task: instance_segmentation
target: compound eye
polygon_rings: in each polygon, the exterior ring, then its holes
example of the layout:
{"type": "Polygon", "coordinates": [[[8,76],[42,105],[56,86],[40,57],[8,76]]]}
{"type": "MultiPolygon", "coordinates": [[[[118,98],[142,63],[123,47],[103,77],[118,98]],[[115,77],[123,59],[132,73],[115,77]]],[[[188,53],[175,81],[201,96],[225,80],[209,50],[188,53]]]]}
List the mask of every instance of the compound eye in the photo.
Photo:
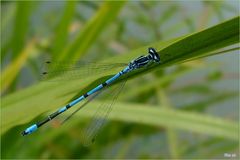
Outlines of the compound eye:
{"type": "Polygon", "coordinates": [[[154,48],[150,47],[148,50],[150,55],[153,60],[155,60],[155,62],[159,62],[160,60],[160,58],[158,54],[154,48]]]}
{"type": "Polygon", "coordinates": [[[148,50],[149,53],[153,55],[154,53],[155,55],[156,51],[155,49],[150,47],[148,50]]]}

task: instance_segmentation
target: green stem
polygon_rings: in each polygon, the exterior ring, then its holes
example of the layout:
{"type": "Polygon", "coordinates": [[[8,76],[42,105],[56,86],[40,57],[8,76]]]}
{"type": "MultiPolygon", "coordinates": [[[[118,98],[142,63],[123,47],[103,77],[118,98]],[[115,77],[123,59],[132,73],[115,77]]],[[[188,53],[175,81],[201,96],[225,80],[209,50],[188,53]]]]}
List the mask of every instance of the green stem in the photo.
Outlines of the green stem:
{"type": "MultiPolygon", "coordinates": [[[[178,159],[179,158],[178,147],[179,149],[178,144],[178,140],[176,130],[170,127],[167,127],[166,129],[166,133],[168,138],[169,150],[171,158],[176,159],[178,159]]],[[[172,108],[172,106],[169,99],[168,98],[165,92],[163,87],[158,87],[157,90],[157,94],[159,98],[158,97],[159,101],[160,99],[159,104],[161,103],[163,107],[170,109],[172,108]]]]}

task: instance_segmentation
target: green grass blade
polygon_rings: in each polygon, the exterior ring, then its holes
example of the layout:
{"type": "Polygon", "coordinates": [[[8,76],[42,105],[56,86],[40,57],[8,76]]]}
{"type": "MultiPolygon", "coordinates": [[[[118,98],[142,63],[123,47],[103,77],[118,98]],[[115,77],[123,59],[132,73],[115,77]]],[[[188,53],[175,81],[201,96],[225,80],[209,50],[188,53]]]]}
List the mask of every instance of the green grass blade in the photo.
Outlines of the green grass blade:
{"type": "MultiPolygon", "coordinates": [[[[229,139],[238,140],[238,124],[227,120],[223,120],[219,118],[192,112],[180,111],[173,110],[171,109],[167,109],[163,107],[160,108],[156,106],[145,105],[124,103],[116,103],[114,109],[110,114],[109,118],[113,120],[118,120],[126,122],[131,122],[140,123],[153,126],[168,127],[183,130],[189,131],[194,133],[198,133],[206,135],[224,137],[229,139]]],[[[88,117],[94,113],[101,102],[95,102],[91,103],[91,107],[85,108],[84,112],[78,112],[75,117],[79,117],[79,119],[83,119],[84,117],[88,117]]],[[[1,111],[5,112],[9,108],[5,108],[1,111]]],[[[25,114],[32,114],[28,111],[26,111],[25,114]]],[[[9,119],[10,117],[8,118],[4,116],[4,118],[9,119]]],[[[66,113],[69,114],[71,113],[66,113]]]]}
{"type": "Polygon", "coordinates": [[[65,60],[66,58],[69,60],[75,60],[85,54],[87,50],[93,43],[103,30],[107,27],[109,23],[115,19],[119,12],[125,2],[123,1],[113,2],[109,2],[105,1],[102,5],[98,11],[93,18],[89,20],[85,26],[79,34],[74,42],[67,46],[66,50],[64,50],[59,59],[60,60],[65,60]]]}
{"type": "Polygon", "coordinates": [[[163,61],[162,63],[172,64],[173,63],[180,62],[184,59],[186,59],[200,55],[207,52],[214,51],[214,50],[228,46],[232,44],[238,43],[239,37],[239,17],[237,17],[230,20],[210,28],[193,34],[175,43],[168,47],[167,47],[160,51],[160,53],[162,56],[163,61]]]}
{"type": "Polygon", "coordinates": [[[14,61],[13,61],[5,68],[4,69],[1,74],[1,93],[3,93],[11,84],[16,78],[21,69],[24,65],[29,57],[30,56],[34,53],[35,46],[36,44],[35,40],[33,40],[29,42],[23,50],[23,51],[20,52],[14,61]]]}
{"type": "Polygon", "coordinates": [[[69,25],[70,25],[75,12],[75,8],[77,3],[76,1],[69,1],[65,3],[67,4],[66,5],[65,10],[61,19],[59,23],[56,27],[57,27],[53,40],[53,44],[52,48],[53,56],[58,56],[58,55],[63,49],[65,44],[66,44],[68,36],[69,25]]]}
{"type": "MultiPolygon", "coordinates": [[[[171,127],[166,127],[166,133],[168,141],[168,149],[170,153],[172,159],[178,159],[180,157],[179,154],[178,149],[179,144],[178,139],[177,130],[171,127]]],[[[165,109],[169,109],[169,110],[173,109],[173,106],[172,106],[170,101],[168,97],[165,92],[163,87],[157,87],[157,93],[159,101],[165,109]]]]}
{"type": "Polygon", "coordinates": [[[11,24],[12,20],[13,21],[16,10],[15,5],[13,4],[8,4],[8,7],[4,9],[1,5],[1,26],[0,30],[1,30],[0,34],[1,38],[1,60],[3,61],[5,58],[9,49],[10,49],[11,39],[11,33],[9,33],[11,24]]]}
{"type": "Polygon", "coordinates": [[[12,48],[14,57],[16,57],[23,48],[23,47],[25,43],[26,37],[28,30],[28,28],[29,24],[28,24],[31,13],[32,8],[33,6],[32,2],[28,1],[18,1],[17,4],[17,8],[16,12],[14,29],[12,37],[12,48]]]}

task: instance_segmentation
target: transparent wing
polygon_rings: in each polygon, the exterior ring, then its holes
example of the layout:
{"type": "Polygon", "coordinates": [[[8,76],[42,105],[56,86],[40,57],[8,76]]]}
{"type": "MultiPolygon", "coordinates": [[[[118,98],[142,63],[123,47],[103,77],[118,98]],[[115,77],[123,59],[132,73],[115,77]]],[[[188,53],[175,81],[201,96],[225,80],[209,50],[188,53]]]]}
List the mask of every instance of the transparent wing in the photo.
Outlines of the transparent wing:
{"type": "Polygon", "coordinates": [[[126,63],[104,63],[84,62],[76,61],[68,62],[70,61],[52,62],[48,61],[46,62],[45,62],[42,68],[41,80],[44,81],[52,81],[71,80],[85,78],[86,76],[90,76],[94,75],[95,76],[99,74],[109,72],[113,70],[114,69],[123,67],[127,65],[126,63]]]}
{"type": "Polygon", "coordinates": [[[112,110],[113,106],[115,103],[117,98],[125,85],[126,81],[123,81],[120,86],[114,90],[112,94],[110,94],[114,97],[112,97],[112,101],[109,103],[106,102],[100,105],[94,115],[93,118],[88,126],[84,130],[82,133],[83,140],[83,145],[88,146],[92,144],[95,140],[99,132],[103,127],[106,124],[109,114],[112,110]]]}
{"type": "Polygon", "coordinates": [[[106,92],[110,89],[106,89],[99,92],[89,97],[89,99],[72,113],[72,114],[65,119],[62,124],[66,122],[68,120],[74,115],[81,109],[85,106],[100,94],[104,94],[106,93],[111,96],[112,100],[107,102],[105,101],[100,105],[98,107],[95,113],[89,123],[88,123],[86,128],[82,130],[81,134],[82,140],[82,142],[84,146],[88,146],[92,144],[97,136],[99,132],[107,121],[108,116],[112,109],[114,104],[115,104],[116,100],[120,93],[123,89],[126,82],[126,80],[122,82],[114,88],[111,88],[110,92],[106,92]]]}

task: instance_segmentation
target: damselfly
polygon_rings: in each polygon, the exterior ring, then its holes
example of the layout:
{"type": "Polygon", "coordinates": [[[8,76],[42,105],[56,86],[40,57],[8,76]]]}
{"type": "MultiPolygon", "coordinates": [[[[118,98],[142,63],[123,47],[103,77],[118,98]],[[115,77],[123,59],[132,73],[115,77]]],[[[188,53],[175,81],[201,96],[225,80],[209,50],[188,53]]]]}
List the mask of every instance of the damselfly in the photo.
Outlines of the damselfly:
{"type": "MultiPolygon", "coordinates": [[[[99,94],[107,87],[114,83],[117,80],[123,75],[125,75],[135,70],[148,66],[153,63],[158,63],[160,62],[160,58],[158,54],[154,48],[149,48],[148,51],[149,54],[145,56],[141,56],[133,60],[122,70],[104,82],[100,84],[86,93],[77,98],[55,112],[51,114],[41,121],[38,122],[32,125],[23,131],[22,134],[23,136],[26,135],[30,134],[35,131],[42,126],[56,117],[72,107],[82,101],[88,97],[88,100],[74,112],[70,115],[70,117],[74,114],[93,99],[99,94]]],[[[103,105],[102,109],[101,106],[96,113],[95,118],[96,120],[89,127],[89,133],[90,131],[93,139],[96,134],[97,134],[96,131],[98,131],[104,123],[105,120],[109,113],[110,113],[111,109],[103,106],[107,105],[103,105]],[[95,127],[97,129],[92,129],[95,127]],[[101,119],[101,121],[99,120],[97,119],[101,119]]],[[[114,93],[114,98],[115,100],[120,91],[117,91],[119,92],[114,93]]],[[[125,82],[121,85],[120,90],[121,90],[125,82]]],[[[112,106],[114,102],[111,102],[113,103],[106,106],[112,106]]]]}

